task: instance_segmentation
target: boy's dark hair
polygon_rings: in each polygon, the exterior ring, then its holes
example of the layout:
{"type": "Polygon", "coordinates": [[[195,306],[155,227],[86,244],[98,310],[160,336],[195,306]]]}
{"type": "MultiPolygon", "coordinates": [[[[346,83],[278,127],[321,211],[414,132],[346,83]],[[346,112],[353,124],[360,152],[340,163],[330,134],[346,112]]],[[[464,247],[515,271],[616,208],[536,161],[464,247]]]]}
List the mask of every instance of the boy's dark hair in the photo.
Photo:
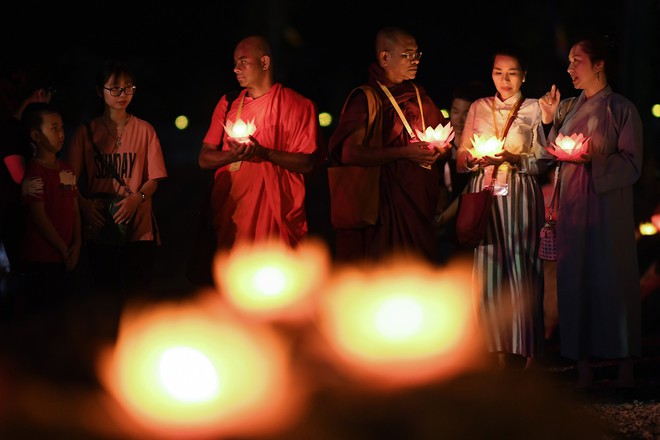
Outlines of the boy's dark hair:
{"type": "Polygon", "coordinates": [[[50,104],[43,102],[35,102],[27,105],[24,110],[21,119],[21,123],[28,136],[33,129],[40,130],[43,123],[44,116],[48,114],[59,114],[59,112],[50,104]]]}

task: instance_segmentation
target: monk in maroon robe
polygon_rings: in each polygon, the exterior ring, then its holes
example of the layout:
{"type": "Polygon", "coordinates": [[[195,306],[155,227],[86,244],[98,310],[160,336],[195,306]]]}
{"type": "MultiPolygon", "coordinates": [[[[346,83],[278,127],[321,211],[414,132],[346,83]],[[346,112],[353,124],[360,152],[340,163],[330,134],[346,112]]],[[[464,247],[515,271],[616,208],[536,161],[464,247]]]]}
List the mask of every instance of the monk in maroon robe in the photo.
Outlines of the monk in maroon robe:
{"type": "Polygon", "coordinates": [[[446,124],[447,120],[422,87],[413,83],[421,58],[415,38],[406,31],[396,28],[386,28],[379,31],[376,40],[377,61],[370,66],[368,84],[380,98],[382,117],[382,144],[380,148],[369,147],[367,138],[369,109],[366,93],[352,93],[341,116],[337,127],[329,141],[329,151],[334,162],[341,165],[380,166],[380,199],[376,225],[355,229],[336,229],[336,256],[339,261],[367,259],[372,260],[390,256],[394,253],[406,253],[436,261],[438,249],[434,221],[442,183],[439,159],[447,159],[450,155],[449,148],[439,150],[414,137],[417,130],[421,131],[430,126],[434,128],[440,123],[446,124]],[[396,108],[401,109],[402,118],[396,108]]]}

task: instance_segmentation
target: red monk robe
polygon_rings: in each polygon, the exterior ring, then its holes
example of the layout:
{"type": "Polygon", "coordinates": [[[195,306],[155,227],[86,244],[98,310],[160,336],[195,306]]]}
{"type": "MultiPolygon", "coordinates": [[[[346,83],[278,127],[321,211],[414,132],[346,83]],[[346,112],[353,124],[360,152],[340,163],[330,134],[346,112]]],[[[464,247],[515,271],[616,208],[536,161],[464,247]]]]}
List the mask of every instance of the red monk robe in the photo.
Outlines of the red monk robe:
{"type": "MultiPolygon", "coordinates": [[[[294,247],[308,232],[307,218],[304,206],[305,186],[303,174],[290,171],[254,156],[249,160],[217,168],[211,204],[219,249],[227,249],[239,242],[253,242],[277,238],[294,247]]],[[[268,93],[256,99],[247,96],[244,88],[227,113],[227,101],[225,95],[220,99],[214,111],[210,127],[204,139],[205,143],[222,145],[225,150],[229,148],[225,141],[227,137],[223,124],[227,121],[235,121],[241,101],[242,105],[240,117],[243,121],[253,121],[257,129],[253,135],[260,143],[273,149],[296,153],[314,154],[317,149],[317,133],[316,110],[314,103],[293,90],[276,83],[270,89],[268,93]]]]}

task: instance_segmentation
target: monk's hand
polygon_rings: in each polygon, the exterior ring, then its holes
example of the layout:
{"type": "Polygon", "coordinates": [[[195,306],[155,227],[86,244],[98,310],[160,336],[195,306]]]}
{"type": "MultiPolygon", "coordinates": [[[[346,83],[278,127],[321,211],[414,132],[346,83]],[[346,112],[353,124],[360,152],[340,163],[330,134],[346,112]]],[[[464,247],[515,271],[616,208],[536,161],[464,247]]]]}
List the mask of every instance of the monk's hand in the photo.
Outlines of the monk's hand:
{"type": "Polygon", "coordinates": [[[244,142],[233,139],[228,139],[227,142],[234,157],[236,161],[241,161],[246,159],[250,157],[253,153],[253,148],[251,151],[251,142],[244,142]]]}
{"type": "Polygon", "coordinates": [[[433,163],[440,157],[440,153],[433,147],[428,142],[420,141],[410,143],[407,147],[407,158],[412,161],[421,164],[425,165],[429,165],[433,163]]]}

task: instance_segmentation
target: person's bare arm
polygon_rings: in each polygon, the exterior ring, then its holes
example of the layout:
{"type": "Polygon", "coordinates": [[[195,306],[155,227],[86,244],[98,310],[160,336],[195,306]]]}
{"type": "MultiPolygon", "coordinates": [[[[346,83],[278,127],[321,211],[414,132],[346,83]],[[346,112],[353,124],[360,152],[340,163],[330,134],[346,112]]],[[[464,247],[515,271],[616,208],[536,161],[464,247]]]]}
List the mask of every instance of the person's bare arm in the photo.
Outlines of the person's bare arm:
{"type": "Polygon", "coordinates": [[[429,142],[413,142],[405,146],[394,148],[373,148],[366,146],[364,142],[366,131],[365,129],[360,129],[346,138],[342,147],[342,162],[347,165],[374,166],[379,165],[396,160],[405,159],[421,164],[430,164],[436,161],[440,156],[440,152],[434,148],[429,148],[429,142]]]}

